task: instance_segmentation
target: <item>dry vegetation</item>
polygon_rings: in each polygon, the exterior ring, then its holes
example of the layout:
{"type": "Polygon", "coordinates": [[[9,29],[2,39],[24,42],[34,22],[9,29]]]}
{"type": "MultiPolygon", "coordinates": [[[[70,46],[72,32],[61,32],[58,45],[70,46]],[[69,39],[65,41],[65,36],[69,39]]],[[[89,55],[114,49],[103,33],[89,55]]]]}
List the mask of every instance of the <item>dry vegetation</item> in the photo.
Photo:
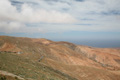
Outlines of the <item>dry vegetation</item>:
{"type": "Polygon", "coordinates": [[[4,36],[0,36],[0,70],[5,71],[7,72],[15,75],[18,76],[17,78],[9,75],[7,75],[0,73],[0,79],[6,77],[6,80],[15,80],[19,79],[19,77],[23,78],[26,80],[120,80],[120,72],[119,74],[120,68],[120,50],[118,49],[114,49],[104,48],[106,49],[100,48],[96,48],[84,46],[79,46],[71,43],[65,42],[54,42],[49,40],[43,39],[22,38],[4,36]]]}

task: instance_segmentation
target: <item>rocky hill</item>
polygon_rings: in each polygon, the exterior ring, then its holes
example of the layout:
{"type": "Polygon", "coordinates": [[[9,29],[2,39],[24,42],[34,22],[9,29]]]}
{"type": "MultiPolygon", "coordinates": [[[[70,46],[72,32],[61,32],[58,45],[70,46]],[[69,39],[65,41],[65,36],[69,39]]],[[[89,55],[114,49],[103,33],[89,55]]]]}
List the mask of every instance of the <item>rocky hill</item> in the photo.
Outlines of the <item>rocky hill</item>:
{"type": "MultiPolygon", "coordinates": [[[[67,42],[55,42],[50,40],[44,39],[29,38],[21,37],[14,37],[4,36],[0,36],[0,71],[5,71],[7,72],[15,75],[19,77],[18,78],[11,76],[11,77],[16,79],[17,80],[18,80],[20,76],[20,79],[31,80],[120,80],[120,49],[118,48],[97,48],[86,46],[77,45],[67,42]]],[[[6,75],[0,72],[1,77],[6,77],[7,80],[11,80],[9,76],[11,75],[6,75]]]]}

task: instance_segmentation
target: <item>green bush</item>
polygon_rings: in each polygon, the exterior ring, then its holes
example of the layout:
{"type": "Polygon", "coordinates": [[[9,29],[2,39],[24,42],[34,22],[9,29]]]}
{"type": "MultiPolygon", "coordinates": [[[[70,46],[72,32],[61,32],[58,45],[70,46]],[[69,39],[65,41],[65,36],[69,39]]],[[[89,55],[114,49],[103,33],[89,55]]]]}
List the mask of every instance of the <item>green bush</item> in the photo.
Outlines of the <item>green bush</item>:
{"type": "Polygon", "coordinates": [[[6,79],[5,75],[4,77],[0,77],[0,80],[6,80],[6,79]]]}

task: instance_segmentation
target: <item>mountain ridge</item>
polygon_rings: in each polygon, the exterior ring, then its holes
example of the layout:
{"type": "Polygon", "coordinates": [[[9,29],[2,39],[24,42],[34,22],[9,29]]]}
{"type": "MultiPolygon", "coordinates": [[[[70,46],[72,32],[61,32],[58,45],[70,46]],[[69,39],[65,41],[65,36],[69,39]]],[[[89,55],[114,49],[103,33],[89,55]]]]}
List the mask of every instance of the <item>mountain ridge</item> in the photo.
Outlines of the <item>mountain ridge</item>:
{"type": "MultiPolygon", "coordinates": [[[[120,74],[116,74],[117,72],[115,71],[120,71],[120,49],[110,48],[98,48],[86,46],[76,45],[72,43],[62,41],[58,42],[53,41],[45,39],[41,39],[21,37],[14,37],[4,36],[0,36],[0,54],[6,53],[13,54],[17,56],[23,57],[23,58],[31,60],[37,63],[38,64],[43,64],[52,68],[53,69],[58,70],[61,72],[66,74],[79,80],[85,80],[89,79],[90,80],[95,80],[99,78],[97,77],[101,77],[105,80],[112,80],[114,79],[110,79],[110,75],[108,78],[107,74],[112,75],[112,77],[116,80],[120,79],[120,77],[115,78],[115,76],[116,76],[120,75],[120,74]],[[98,76],[94,77],[96,76],[92,76],[96,74],[98,76]],[[91,74],[89,72],[90,70],[91,74]],[[97,72],[99,73],[96,73],[97,72]]],[[[64,78],[63,80],[65,80],[64,78]]]]}

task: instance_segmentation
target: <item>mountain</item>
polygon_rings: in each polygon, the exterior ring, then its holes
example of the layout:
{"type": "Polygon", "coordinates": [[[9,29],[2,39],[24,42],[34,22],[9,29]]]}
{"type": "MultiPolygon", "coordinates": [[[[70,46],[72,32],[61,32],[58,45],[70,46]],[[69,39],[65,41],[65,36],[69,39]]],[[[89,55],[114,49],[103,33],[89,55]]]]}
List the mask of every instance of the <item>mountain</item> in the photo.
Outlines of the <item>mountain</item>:
{"type": "Polygon", "coordinates": [[[22,80],[20,79],[29,80],[120,80],[120,48],[98,48],[86,46],[78,45],[73,44],[73,43],[66,42],[60,41],[62,42],[56,42],[49,40],[41,38],[42,39],[32,38],[20,37],[0,36],[0,79],[5,77],[8,80],[22,80]],[[12,74],[13,75],[8,75],[8,74],[12,74]]]}

